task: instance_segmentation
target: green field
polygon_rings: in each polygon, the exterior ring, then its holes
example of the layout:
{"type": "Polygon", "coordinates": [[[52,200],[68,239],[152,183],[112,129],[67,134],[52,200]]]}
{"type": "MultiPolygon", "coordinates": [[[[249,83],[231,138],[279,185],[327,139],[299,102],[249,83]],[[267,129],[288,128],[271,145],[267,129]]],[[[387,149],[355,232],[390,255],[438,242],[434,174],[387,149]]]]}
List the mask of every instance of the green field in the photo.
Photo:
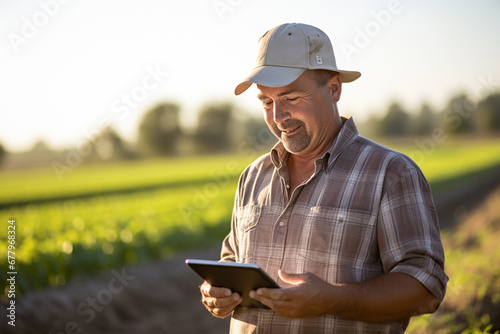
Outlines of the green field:
{"type": "MultiPolygon", "coordinates": [[[[134,263],[168,256],[182,249],[210,244],[220,240],[227,231],[237,178],[246,165],[255,157],[229,156],[203,157],[159,161],[137,162],[96,166],[82,166],[63,182],[59,182],[50,169],[30,171],[7,172],[2,175],[2,193],[7,200],[3,203],[13,203],[13,197],[23,202],[29,200],[31,204],[9,206],[0,210],[0,219],[5,222],[5,230],[9,219],[16,219],[16,264],[18,271],[27,274],[18,276],[18,288],[21,293],[51,285],[62,285],[71,277],[90,274],[106,268],[113,268],[128,263],[134,263]],[[152,186],[155,179],[163,186],[142,191],[152,186]],[[79,185],[83,187],[82,196],[74,198],[79,185]],[[67,195],[69,199],[49,201],[67,195]],[[16,185],[20,183],[20,192],[16,185]],[[6,182],[10,187],[3,187],[6,182]],[[46,201],[40,204],[37,200],[46,201]]],[[[0,247],[7,248],[7,239],[4,233],[0,238],[0,247]]],[[[7,267],[6,258],[0,258],[0,266],[7,267]]]]}
{"type": "Polygon", "coordinates": [[[13,170],[0,172],[0,205],[6,206],[21,202],[42,201],[72,197],[79,197],[114,192],[126,192],[132,190],[158,188],[181,184],[190,184],[204,182],[210,179],[213,175],[228,174],[234,177],[250,162],[252,157],[223,155],[214,157],[197,157],[175,158],[164,160],[137,161],[90,165],[81,165],[71,169],[71,172],[66,172],[58,175],[50,165],[45,168],[40,168],[32,170],[13,170]]]}
{"type": "MultiPolygon", "coordinates": [[[[59,180],[50,166],[41,169],[0,172],[0,219],[6,232],[9,218],[16,220],[16,263],[18,292],[23,293],[49,286],[59,286],[76,276],[90,275],[107,268],[114,268],[130,263],[137,263],[171,256],[180,250],[216,243],[228,232],[234,194],[239,173],[258,155],[226,155],[220,156],[179,158],[164,160],[127,162],[99,165],[80,165],[59,180]]],[[[400,145],[387,145],[419,159],[416,159],[433,188],[438,190],[467,176],[500,165],[500,140],[449,142],[437,146],[432,150],[423,150],[414,144],[400,145]]],[[[450,266],[458,266],[459,250],[447,250],[450,266]]],[[[0,248],[6,250],[8,245],[7,232],[0,234],[0,248]]],[[[0,268],[7,268],[7,257],[1,257],[0,268]]],[[[6,270],[1,269],[0,280],[5,281],[6,270]]],[[[451,238],[447,231],[442,238],[451,238]]],[[[498,255],[498,245],[492,253],[498,255]]],[[[449,267],[450,272],[461,271],[449,267]]],[[[469,278],[456,275],[465,281],[469,278]]]]}

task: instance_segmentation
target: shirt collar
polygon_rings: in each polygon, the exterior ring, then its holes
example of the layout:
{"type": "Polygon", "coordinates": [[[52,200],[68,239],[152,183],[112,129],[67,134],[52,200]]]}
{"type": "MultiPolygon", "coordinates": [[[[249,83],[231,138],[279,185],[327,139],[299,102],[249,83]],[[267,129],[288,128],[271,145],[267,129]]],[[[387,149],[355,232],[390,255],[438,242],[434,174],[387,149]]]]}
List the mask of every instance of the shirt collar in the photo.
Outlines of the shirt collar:
{"type": "MultiPolygon", "coordinates": [[[[343,123],[342,127],[328,151],[323,156],[316,160],[321,162],[325,170],[349,144],[355,140],[359,135],[359,133],[352,117],[348,117],[342,116],[341,118],[343,123]]],[[[289,153],[284,147],[284,146],[280,140],[271,150],[271,161],[277,169],[281,169],[288,159],[289,153]]]]}

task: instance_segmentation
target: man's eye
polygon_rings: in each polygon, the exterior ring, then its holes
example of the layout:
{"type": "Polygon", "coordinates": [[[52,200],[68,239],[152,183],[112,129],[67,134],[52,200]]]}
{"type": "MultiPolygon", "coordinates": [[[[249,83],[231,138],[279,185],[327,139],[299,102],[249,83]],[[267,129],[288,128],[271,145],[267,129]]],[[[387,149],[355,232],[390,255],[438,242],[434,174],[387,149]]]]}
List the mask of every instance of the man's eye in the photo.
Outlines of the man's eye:
{"type": "Polygon", "coordinates": [[[269,106],[273,104],[273,101],[271,100],[267,101],[264,101],[264,103],[263,101],[264,105],[269,106]]]}
{"type": "Polygon", "coordinates": [[[294,101],[298,99],[298,97],[293,97],[295,98],[286,98],[287,101],[294,101]]]}

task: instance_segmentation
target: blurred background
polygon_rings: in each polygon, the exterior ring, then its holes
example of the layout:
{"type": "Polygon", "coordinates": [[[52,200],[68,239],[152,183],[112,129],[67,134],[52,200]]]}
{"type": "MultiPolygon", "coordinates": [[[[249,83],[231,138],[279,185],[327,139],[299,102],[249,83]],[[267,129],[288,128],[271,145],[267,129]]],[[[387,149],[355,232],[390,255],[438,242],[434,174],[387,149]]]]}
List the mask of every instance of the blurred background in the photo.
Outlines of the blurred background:
{"type": "MultiPolygon", "coordinates": [[[[252,161],[269,150],[276,141],[264,124],[255,87],[235,98],[234,88],[253,66],[258,38],[270,28],[288,21],[315,25],[330,35],[339,68],[362,72],[360,80],[344,85],[339,108],[342,115],[353,116],[362,134],[409,155],[419,164],[431,185],[440,217],[449,283],[447,297],[437,313],[412,319],[408,333],[485,333],[500,330],[500,248],[497,244],[500,225],[500,46],[498,42],[500,3],[494,0],[464,1],[359,1],[352,3],[325,0],[264,2],[260,0],[120,1],[37,0],[0,2],[0,222],[0,249],[15,245],[16,297],[9,297],[10,285],[1,290],[0,301],[5,305],[16,298],[16,328],[8,326],[2,306],[0,330],[22,333],[72,332],[95,333],[155,332],[160,333],[227,333],[227,320],[213,319],[199,302],[198,279],[182,263],[187,256],[217,259],[221,241],[228,232],[238,174],[252,161]],[[15,244],[9,243],[8,225],[15,226],[15,244]]],[[[0,281],[6,282],[10,258],[1,257],[0,281]]]]}

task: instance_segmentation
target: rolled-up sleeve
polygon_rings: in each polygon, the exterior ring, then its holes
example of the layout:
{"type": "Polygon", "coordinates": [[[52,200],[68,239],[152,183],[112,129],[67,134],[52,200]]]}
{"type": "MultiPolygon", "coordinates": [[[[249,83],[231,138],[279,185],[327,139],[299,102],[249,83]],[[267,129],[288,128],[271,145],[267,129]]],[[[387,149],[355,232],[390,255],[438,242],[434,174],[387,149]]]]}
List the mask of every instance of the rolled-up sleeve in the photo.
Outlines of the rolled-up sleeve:
{"type": "Polygon", "coordinates": [[[401,272],[412,276],[428,289],[441,303],[445,295],[448,278],[444,270],[444,252],[440,236],[439,223],[430,188],[424,176],[417,167],[408,167],[399,171],[397,177],[392,178],[386,186],[381,202],[377,228],[379,249],[383,267],[385,272],[401,272]]]}

